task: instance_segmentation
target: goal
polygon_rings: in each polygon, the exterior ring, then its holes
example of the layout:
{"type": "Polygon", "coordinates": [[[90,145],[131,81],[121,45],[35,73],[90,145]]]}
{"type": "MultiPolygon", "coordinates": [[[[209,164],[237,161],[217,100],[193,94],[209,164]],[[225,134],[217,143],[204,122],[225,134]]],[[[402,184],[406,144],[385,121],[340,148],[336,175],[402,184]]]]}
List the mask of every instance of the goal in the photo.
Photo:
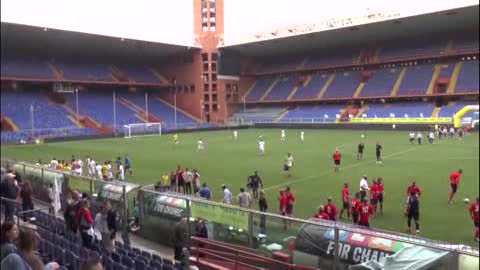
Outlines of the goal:
{"type": "Polygon", "coordinates": [[[124,125],[124,138],[129,138],[143,136],[153,136],[157,135],[160,136],[162,132],[162,127],[161,123],[137,123],[133,124],[130,124],[124,125]]]}

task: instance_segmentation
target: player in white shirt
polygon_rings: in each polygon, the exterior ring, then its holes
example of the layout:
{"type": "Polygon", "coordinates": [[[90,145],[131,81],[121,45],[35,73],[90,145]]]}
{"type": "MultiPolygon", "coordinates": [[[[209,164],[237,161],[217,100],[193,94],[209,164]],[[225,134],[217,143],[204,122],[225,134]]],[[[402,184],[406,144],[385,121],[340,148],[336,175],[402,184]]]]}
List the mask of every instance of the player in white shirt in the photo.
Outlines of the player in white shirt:
{"type": "Polygon", "coordinates": [[[56,170],[59,163],[58,162],[55,157],[51,160],[49,167],[51,169],[56,170]]]}
{"type": "Polygon", "coordinates": [[[300,136],[301,141],[303,142],[304,140],[304,131],[301,131],[300,136]]]}
{"type": "Polygon", "coordinates": [[[449,131],[450,133],[450,137],[453,138],[455,133],[455,130],[453,126],[449,128],[451,129],[449,131]]]}
{"type": "Polygon", "coordinates": [[[204,148],[204,144],[202,138],[200,138],[197,142],[197,153],[198,151],[202,151],[206,148],[204,148]]]}
{"type": "Polygon", "coordinates": [[[430,131],[428,135],[428,139],[430,144],[433,144],[434,138],[434,132],[432,131],[430,131]]]}
{"type": "Polygon", "coordinates": [[[222,185],[223,193],[223,203],[228,204],[230,204],[232,200],[232,194],[231,192],[226,185],[222,185]]]}
{"type": "Polygon", "coordinates": [[[76,172],[78,175],[82,175],[83,173],[83,161],[80,159],[77,160],[77,165],[76,172]]]}
{"type": "Polygon", "coordinates": [[[281,139],[282,141],[286,140],[286,135],[285,130],[281,130],[281,139]]]}
{"type": "Polygon", "coordinates": [[[235,140],[237,140],[238,136],[238,131],[236,130],[233,131],[234,139],[235,140]]]}
{"type": "Polygon", "coordinates": [[[264,142],[263,138],[259,138],[261,139],[258,142],[258,146],[259,154],[264,154],[265,152],[265,140],[264,142]]]}
{"type": "Polygon", "coordinates": [[[423,136],[421,132],[419,132],[421,131],[417,132],[417,140],[419,145],[421,145],[421,143],[423,136]]]}
{"type": "Polygon", "coordinates": [[[96,166],[95,168],[97,173],[97,177],[100,181],[101,180],[103,179],[102,172],[102,166],[100,161],[96,166]]]}
{"type": "Polygon", "coordinates": [[[290,153],[288,153],[286,159],[285,158],[284,171],[288,172],[287,173],[287,176],[290,177],[291,177],[291,171],[294,164],[294,160],[292,154],[290,153]]]}
{"type": "Polygon", "coordinates": [[[410,132],[409,135],[409,140],[412,145],[415,139],[415,133],[414,132],[410,132]]]}
{"type": "Polygon", "coordinates": [[[89,177],[95,178],[93,177],[95,177],[95,173],[96,169],[95,170],[96,164],[96,162],[92,159],[94,158],[90,159],[90,163],[88,165],[88,169],[89,177]]]}
{"type": "Polygon", "coordinates": [[[109,181],[112,181],[113,179],[113,175],[111,162],[109,160],[107,163],[107,177],[109,181]]]}
{"type": "Polygon", "coordinates": [[[117,179],[121,181],[125,181],[124,173],[124,169],[122,164],[121,163],[118,165],[117,178],[117,179]]]}
{"type": "Polygon", "coordinates": [[[361,178],[360,183],[360,201],[362,201],[367,198],[367,191],[371,190],[370,189],[368,184],[368,180],[366,175],[365,175],[361,178]]]}

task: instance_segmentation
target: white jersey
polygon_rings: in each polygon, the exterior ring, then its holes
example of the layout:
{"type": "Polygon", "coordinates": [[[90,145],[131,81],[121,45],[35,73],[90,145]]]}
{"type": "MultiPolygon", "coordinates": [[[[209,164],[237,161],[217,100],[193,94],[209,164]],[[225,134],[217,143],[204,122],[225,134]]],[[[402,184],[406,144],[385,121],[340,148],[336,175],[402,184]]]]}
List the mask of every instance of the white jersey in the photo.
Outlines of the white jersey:
{"type": "Polygon", "coordinates": [[[120,181],[124,181],[125,180],[124,175],[124,169],[122,164],[120,164],[118,168],[118,177],[120,181]]]}
{"type": "Polygon", "coordinates": [[[423,137],[422,133],[418,132],[420,133],[417,133],[417,138],[420,139],[423,137]]]}
{"type": "Polygon", "coordinates": [[[101,180],[102,178],[102,166],[99,162],[99,164],[97,164],[95,168],[96,168],[97,175],[101,180]]]}
{"type": "MultiPolygon", "coordinates": [[[[78,161],[77,159],[77,168],[75,169],[75,173],[79,174],[77,175],[82,175],[83,173],[83,162],[80,158],[78,161]]],[[[73,170],[73,167],[72,168],[73,170]]]]}
{"type": "Polygon", "coordinates": [[[54,160],[51,160],[50,165],[49,164],[50,169],[56,170],[58,166],[58,161],[56,159],[52,159],[54,160]]]}
{"type": "Polygon", "coordinates": [[[259,151],[264,152],[265,150],[265,141],[262,140],[258,142],[259,151]]]}
{"type": "Polygon", "coordinates": [[[455,130],[452,126],[450,129],[450,133],[453,134],[455,133],[455,130]]]}
{"type": "Polygon", "coordinates": [[[414,132],[410,132],[412,133],[409,133],[409,137],[412,139],[416,138],[415,137],[415,133],[414,132]]]}
{"type": "Polygon", "coordinates": [[[238,131],[236,130],[234,130],[233,133],[235,139],[237,139],[238,135],[238,131]]]}
{"type": "Polygon", "coordinates": [[[107,171],[108,171],[107,173],[108,179],[113,179],[113,174],[111,168],[112,170],[112,168],[111,164],[107,164],[107,171]]]}
{"type": "Polygon", "coordinates": [[[300,134],[300,137],[303,142],[304,140],[304,134],[303,130],[300,134]]]}
{"type": "Polygon", "coordinates": [[[198,140],[197,143],[197,150],[203,150],[204,149],[204,145],[202,140],[198,140]]]}
{"type": "Polygon", "coordinates": [[[286,166],[291,167],[293,166],[293,162],[294,162],[293,156],[289,156],[289,158],[288,156],[285,162],[286,166]]]}
{"type": "Polygon", "coordinates": [[[232,199],[232,195],[231,191],[227,188],[226,187],[223,191],[223,203],[230,204],[232,199]]]}
{"type": "Polygon", "coordinates": [[[285,138],[286,136],[285,130],[281,130],[281,138],[285,138]]]}
{"type": "Polygon", "coordinates": [[[432,139],[434,139],[434,132],[430,132],[429,134],[429,138],[432,139]]]}
{"type": "Polygon", "coordinates": [[[94,160],[92,159],[91,159],[88,164],[87,167],[88,165],[88,174],[90,177],[94,177],[95,175],[95,168],[96,164],[94,160]]]}

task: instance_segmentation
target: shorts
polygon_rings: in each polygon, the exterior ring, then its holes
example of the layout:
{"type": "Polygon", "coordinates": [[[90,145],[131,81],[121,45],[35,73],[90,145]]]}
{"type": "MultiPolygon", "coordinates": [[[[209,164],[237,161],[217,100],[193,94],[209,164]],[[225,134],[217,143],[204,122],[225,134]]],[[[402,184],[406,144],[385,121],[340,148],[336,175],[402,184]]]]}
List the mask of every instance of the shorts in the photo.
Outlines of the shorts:
{"type": "Polygon", "coordinates": [[[341,162],[340,160],[334,160],[335,165],[339,166],[341,162]]]}
{"type": "Polygon", "coordinates": [[[478,228],[479,226],[480,221],[479,223],[479,221],[474,221],[474,227],[478,228]]]}
{"type": "Polygon", "coordinates": [[[343,201],[343,209],[349,209],[350,207],[350,203],[347,201],[343,201]]]}
{"type": "Polygon", "coordinates": [[[367,193],[365,190],[363,190],[361,191],[360,192],[360,198],[361,202],[365,197],[366,199],[367,193]]]}
{"type": "Polygon", "coordinates": [[[285,164],[283,169],[285,170],[283,171],[288,171],[292,168],[291,167],[285,164]]]}
{"type": "Polygon", "coordinates": [[[358,213],[352,213],[352,219],[354,224],[357,224],[358,222],[359,217],[358,213]]]}
{"type": "Polygon", "coordinates": [[[377,204],[378,200],[378,196],[377,198],[371,198],[370,200],[372,205],[373,203],[373,205],[377,204]]]}
{"type": "Polygon", "coordinates": [[[410,142],[413,142],[415,139],[414,138],[410,138],[410,142]]]}
{"type": "Polygon", "coordinates": [[[185,184],[185,180],[181,179],[178,180],[178,185],[180,186],[184,186],[185,184]]]}
{"type": "Polygon", "coordinates": [[[420,220],[419,219],[419,212],[414,212],[412,213],[408,213],[408,215],[407,215],[409,220],[413,219],[412,218],[416,221],[420,220]]]}
{"type": "Polygon", "coordinates": [[[285,212],[287,215],[291,215],[293,212],[293,205],[290,204],[286,206],[285,212]]]}
{"type": "Polygon", "coordinates": [[[381,203],[383,203],[383,193],[384,192],[378,194],[378,201],[381,203]]]}
{"type": "Polygon", "coordinates": [[[130,165],[126,165],[125,168],[125,170],[129,170],[131,168],[130,165]]]}
{"type": "Polygon", "coordinates": [[[281,209],[280,208],[280,213],[282,216],[286,216],[286,211],[285,211],[281,209]]]}
{"type": "Polygon", "coordinates": [[[359,226],[370,227],[369,222],[359,222],[358,224],[359,226]]]}
{"type": "Polygon", "coordinates": [[[459,184],[455,184],[451,183],[451,189],[453,193],[456,193],[458,185],[459,184]]]}

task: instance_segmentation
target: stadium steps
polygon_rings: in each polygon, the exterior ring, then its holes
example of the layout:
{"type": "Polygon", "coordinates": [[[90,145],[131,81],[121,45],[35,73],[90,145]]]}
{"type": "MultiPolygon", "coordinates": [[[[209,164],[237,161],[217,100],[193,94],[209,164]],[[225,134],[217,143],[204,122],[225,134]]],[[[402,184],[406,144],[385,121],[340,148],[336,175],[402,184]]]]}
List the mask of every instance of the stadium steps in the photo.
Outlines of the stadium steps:
{"type": "MultiPolygon", "coordinates": [[[[68,103],[66,103],[61,106],[68,112],[67,118],[74,123],[77,127],[82,128],[86,127],[80,122],[76,120],[76,110],[75,112],[68,103]]],[[[79,115],[79,120],[86,116],[83,115],[79,115]]],[[[98,126],[96,126],[92,128],[96,128],[98,126]]]]}
{"type": "MultiPolygon", "coordinates": [[[[288,94],[287,101],[291,100],[298,90],[298,86],[295,86],[289,95],[288,94]]],[[[302,85],[303,87],[307,86],[310,81],[311,81],[312,77],[312,75],[309,75],[307,79],[302,85]]]]}
{"type": "Polygon", "coordinates": [[[335,78],[336,74],[334,73],[330,75],[330,76],[324,84],[319,93],[317,96],[318,99],[321,99],[328,88],[331,84],[335,78]]]}
{"type": "Polygon", "coordinates": [[[452,74],[451,76],[449,85],[447,89],[446,94],[454,94],[454,92],[458,78],[461,69],[462,63],[463,62],[459,62],[457,63],[456,63],[452,74]]]}
{"type": "Polygon", "coordinates": [[[358,111],[354,117],[357,118],[357,117],[361,117],[363,113],[364,112],[368,109],[368,105],[363,105],[358,111]]]}
{"type": "Polygon", "coordinates": [[[81,123],[76,120],[76,116],[71,114],[70,113],[67,117],[68,119],[74,123],[77,127],[82,128],[84,127],[81,123]]]}
{"type": "MultiPolygon", "coordinates": [[[[176,110],[182,113],[191,118],[197,122],[202,122],[200,121],[202,120],[197,117],[182,109],[177,106],[176,110]]],[[[156,99],[157,100],[172,108],[173,109],[175,109],[175,106],[162,99],[159,97],[155,97],[156,99]]]]}
{"type": "Polygon", "coordinates": [[[274,119],[273,123],[277,123],[288,113],[290,108],[284,108],[282,112],[274,119]]]}
{"type": "Polygon", "coordinates": [[[355,91],[353,97],[355,98],[359,97],[360,94],[365,85],[365,82],[361,82],[355,91]]]}
{"type": "Polygon", "coordinates": [[[241,100],[244,101],[246,98],[255,87],[257,83],[257,81],[255,81],[245,93],[242,98],[241,100]]]}
{"type": "Polygon", "coordinates": [[[127,74],[119,69],[119,68],[114,65],[112,65],[111,64],[110,69],[112,73],[112,79],[113,77],[115,81],[116,80],[120,82],[128,82],[129,80],[127,74]]]}
{"type": "Polygon", "coordinates": [[[396,95],[401,84],[406,74],[407,70],[406,66],[401,69],[401,71],[397,78],[393,88],[392,89],[390,93],[391,98],[392,97],[396,96],[396,95]]]}
{"type": "Polygon", "coordinates": [[[432,78],[429,84],[426,94],[428,95],[433,93],[433,88],[434,90],[435,83],[441,71],[441,64],[436,64],[434,67],[434,71],[432,75],[432,78]]]}
{"type": "Polygon", "coordinates": [[[447,43],[447,45],[444,52],[444,56],[445,55],[451,54],[450,53],[453,47],[454,43],[454,41],[453,40],[449,40],[447,43]]]}
{"type": "Polygon", "coordinates": [[[170,84],[170,82],[161,74],[153,68],[149,67],[147,67],[149,71],[153,73],[155,77],[157,77],[162,83],[163,84],[170,84]]]}
{"type": "Polygon", "coordinates": [[[441,112],[441,107],[435,107],[432,112],[431,117],[433,118],[437,118],[439,114],[440,110],[441,112]]]}
{"type": "Polygon", "coordinates": [[[62,72],[56,67],[51,63],[49,62],[47,62],[48,67],[50,68],[55,75],[56,78],[58,79],[62,79],[63,75],[63,72],[62,72]]]}
{"type": "Polygon", "coordinates": [[[357,58],[355,59],[353,64],[356,65],[361,64],[362,57],[365,53],[365,51],[366,50],[362,49],[359,54],[357,58]]]}
{"type": "Polygon", "coordinates": [[[5,126],[9,128],[6,128],[5,131],[18,131],[18,127],[15,123],[10,117],[6,116],[1,116],[2,127],[3,127],[5,126]]]}
{"type": "Polygon", "coordinates": [[[263,94],[259,100],[259,101],[263,101],[268,95],[279,81],[280,81],[280,77],[277,77],[273,82],[268,88],[264,94],[263,94]]]}
{"type": "Polygon", "coordinates": [[[150,113],[148,113],[148,120],[147,118],[147,114],[145,110],[127,98],[125,97],[120,97],[119,99],[121,103],[129,108],[134,111],[136,116],[143,121],[148,123],[149,122],[158,123],[156,122],[161,122],[160,118],[150,113]]]}

